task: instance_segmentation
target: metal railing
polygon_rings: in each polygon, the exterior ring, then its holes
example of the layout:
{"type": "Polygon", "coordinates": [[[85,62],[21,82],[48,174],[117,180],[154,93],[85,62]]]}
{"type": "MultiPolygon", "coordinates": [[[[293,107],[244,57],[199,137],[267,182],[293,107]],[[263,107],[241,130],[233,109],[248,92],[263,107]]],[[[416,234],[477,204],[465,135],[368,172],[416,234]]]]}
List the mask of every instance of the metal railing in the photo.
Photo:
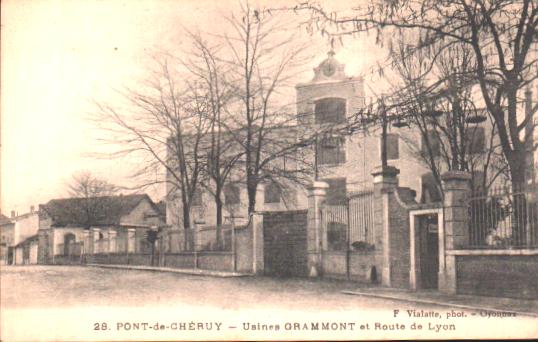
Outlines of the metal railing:
{"type": "Polygon", "coordinates": [[[487,249],[510,248],[538,248],[538,193],[529,187],[513,185],[507,188],[497,188],[491,189],[487,192],[473,192],[468,202],[469,218],[469,248],[487,249]]]}
{"type": "Polygon", "coordinates": [[[366,191],[350,195],[345,205],[324,205],[321,210],[321,218],[322,230],[326,237],[325,250],[334,251],[361,250],[369,250],[373,249],[374,239],[374,204],[372,191],[366,191]]]}

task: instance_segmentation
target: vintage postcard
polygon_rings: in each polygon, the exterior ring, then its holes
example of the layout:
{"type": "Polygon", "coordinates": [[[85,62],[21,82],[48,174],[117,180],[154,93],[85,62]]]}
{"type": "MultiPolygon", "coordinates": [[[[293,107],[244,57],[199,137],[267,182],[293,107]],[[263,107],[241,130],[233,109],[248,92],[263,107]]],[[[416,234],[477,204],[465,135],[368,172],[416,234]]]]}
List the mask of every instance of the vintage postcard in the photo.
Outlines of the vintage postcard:
{"type": "Polygon", "coordinates": [[[412,1],[408,0],[273,1],[237,0],[6,0],[1,2],[0,299],[0,341],[351,340],[422,340],[538,338],[538,3],[531,0],[412,1]]]}

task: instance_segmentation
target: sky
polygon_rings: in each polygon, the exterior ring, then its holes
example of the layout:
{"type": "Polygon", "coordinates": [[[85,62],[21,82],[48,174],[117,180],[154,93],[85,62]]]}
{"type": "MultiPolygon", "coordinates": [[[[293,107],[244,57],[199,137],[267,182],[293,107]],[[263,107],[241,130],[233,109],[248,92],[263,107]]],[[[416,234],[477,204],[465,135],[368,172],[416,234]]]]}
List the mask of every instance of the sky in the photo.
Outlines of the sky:
{"type": "MultiPolygon", "coordinates": [[[[7,214],[12,210],[22,214],[28,211],[31,205],[37,206],[51,199],[67,196],[66,186],[75,172],[86,170],[115,184],[128,184],[130,172],[136,167],[136,160],[98,159],[91,155],[104,148],[97,141],[101,132],[87,119],[95,109],[94,100],[115,103],[114,90],[144,77],[148,63],[148,56],[155,51],[165,49],[169,51],[180,50],[184,40],[181,34],[181,26],[203,32],[218,29],[224,14],[228,14],[237,3],[232,1],[188,0],[126,0],[2,0],[1,5],[1,173],[0,206],[2,213],[7,214]]],[[[369,38],[349,40],[343,46],[336,49],[336,59],[346,64],[346,73],[350,76],[363,74],[372,68],[381,52],[369,38]]],[[[317,42],[312,46],[315,57],[308,69],[325,59],[329,47],[322,37],[312,37],[317,42]]],[[[163,189],[150,189],[150,195],[157,201],[164,195],[163,189]]],[[[346,2],[340,2],[338,6],[346,6],[346,2]]]]}

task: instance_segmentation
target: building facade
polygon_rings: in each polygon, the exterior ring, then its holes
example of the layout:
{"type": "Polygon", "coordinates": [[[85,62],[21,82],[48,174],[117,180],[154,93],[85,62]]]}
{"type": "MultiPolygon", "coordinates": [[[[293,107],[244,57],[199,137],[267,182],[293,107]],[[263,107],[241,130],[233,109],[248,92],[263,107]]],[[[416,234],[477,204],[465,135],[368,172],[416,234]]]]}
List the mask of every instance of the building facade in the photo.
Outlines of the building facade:
{"type": "Polygon", "coordinates": [[[164,215],[150,197],[144,194],[142,195],[127,195],[100,197],[88,199],[73,198],[65,199],[55,199],[40,207],[38,240],[39,244],[38,263],[67,263],[80,262],[84,258],[90,255],[140,253],[148,253],[151,249],[151,243],[147,237],[150,230],[166,229],[164,215]],[[91,218],[87,213],[91,206],[92,210],[91,218]]]}

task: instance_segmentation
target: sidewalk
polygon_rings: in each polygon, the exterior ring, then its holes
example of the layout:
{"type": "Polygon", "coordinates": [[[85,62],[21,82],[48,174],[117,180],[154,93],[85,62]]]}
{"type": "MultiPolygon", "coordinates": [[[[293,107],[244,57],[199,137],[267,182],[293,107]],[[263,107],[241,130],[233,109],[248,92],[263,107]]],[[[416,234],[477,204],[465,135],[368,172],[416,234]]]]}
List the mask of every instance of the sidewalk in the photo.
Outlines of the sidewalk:
{"type": "Polygon", "coordinates": [[[130,265],[122,265],[100,264],[86,264],[86,266],[94,267],[107,268],[121,269],[132,270],[151,271],[156,272],[165,272],[185,274],[190,275],[209,276],[226,278],[233,277],[239,277],[252,276],[249,274],[235,272],[219,271],[199,269],[184,269],[165,267],[142,266],[130,265]]]}
{"type": "Polygon", "coordinates": [[[419,303],[443,306],[470,310],[504,312],[516,313],[518,315],[538,317],[538,300],[529,300],[505,298],[465,295],[448,295],[433,291],[426,290],[414,291],[376,287],[370,288],[360,288],[356,290],[346,290],[341,292],[346,294],[387,299],[412,303],[419,303]]]}

